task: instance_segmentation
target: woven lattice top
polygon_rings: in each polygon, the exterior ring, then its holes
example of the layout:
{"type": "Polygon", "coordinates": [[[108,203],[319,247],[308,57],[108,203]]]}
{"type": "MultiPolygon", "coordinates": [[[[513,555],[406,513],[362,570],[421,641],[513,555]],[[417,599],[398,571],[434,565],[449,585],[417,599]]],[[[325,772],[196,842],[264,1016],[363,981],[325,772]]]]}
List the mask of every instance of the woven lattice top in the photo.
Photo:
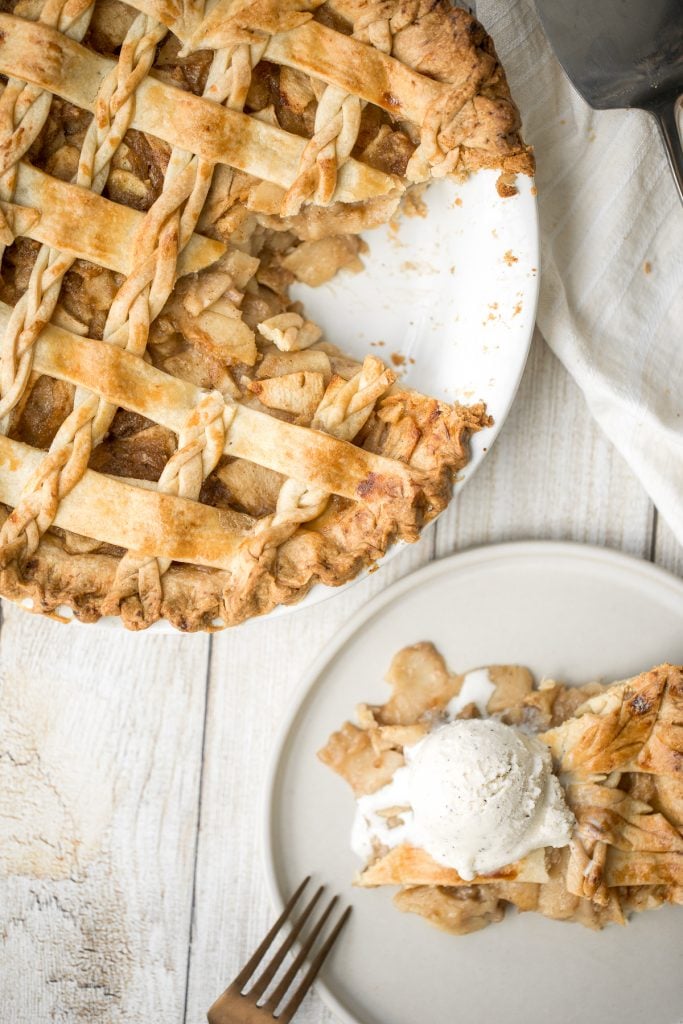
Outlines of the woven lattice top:
{"type": "Polygon", "coordinates": [[[136,629],[165,616],[185,630],[232,623],[301,596],[315,580],[340,584],[380,555],[395,538],[411,539],[448,501],[453,475],[466,461],[466,436],[486,422],[484,409],[451,407],[399,387],[392,372],[374,357],[358,365],[330,345],[287,294],[292,280],[318,285],[343,267],[359,269],[360,231],[391,217],[408,194],[430,178],[496,167],[502,194],[514,191],[514,174],[532,171],[532,158],[518,136],[518,118],[490,40],[468,13],[425,0],[354,2],[217,0],[214,4],[104,0],[17,0],[0,14],[0,239],[3,255],[0,295],[0,500],[7,509],[0,533],[0,592],[47,612],[67,603],[85,620],[116,613],[136,629]]]}

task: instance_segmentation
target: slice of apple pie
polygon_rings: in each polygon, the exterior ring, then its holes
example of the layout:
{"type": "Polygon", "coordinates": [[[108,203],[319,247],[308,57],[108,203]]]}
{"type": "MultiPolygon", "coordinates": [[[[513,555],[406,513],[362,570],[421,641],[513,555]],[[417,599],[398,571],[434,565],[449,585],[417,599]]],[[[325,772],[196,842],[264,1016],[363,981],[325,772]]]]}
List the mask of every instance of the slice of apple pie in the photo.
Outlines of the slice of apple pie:
{"type": "Polygon", "coordinates": [[[529,670],[518,666],[494,666],[462,675],[450,673],[440,653],[428,642],[402,649],[394,658],[387,677],[393,691],[382,706],[360,705],[357,725],[348,722],[330,738],[319,757],[351,785],[358,804],[351,845],[366,863],[355,881],[361,886],[399,885],[394,902],[402,910],[415,912],[447,931],[462,935],[502,919],[507,905],[599,929],[609,922],[625,923],[629,913],[683,900],[683,668],[666,664],[614,685],[569,686],[547,679],[536,685],[529,670]]]}

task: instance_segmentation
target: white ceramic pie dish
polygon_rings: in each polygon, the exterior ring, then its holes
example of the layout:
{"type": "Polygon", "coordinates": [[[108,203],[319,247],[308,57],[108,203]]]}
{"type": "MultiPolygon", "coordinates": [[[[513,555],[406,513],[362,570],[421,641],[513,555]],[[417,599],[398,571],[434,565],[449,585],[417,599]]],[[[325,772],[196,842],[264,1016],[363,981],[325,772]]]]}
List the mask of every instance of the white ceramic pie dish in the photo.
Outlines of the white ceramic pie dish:
{"type": "MultiPolygon", "coordinates": [[[[468,403],[484,400],[495,424],[472,439],[471,459],[455,487],[462,487],[481,463],[502,426],[514,398],[525,365],[534,327],[539,281],[539,241],[534,180],[518,175],[518,195],[503,200],[495,188],[498,171],[481,171],[460,184],[447,180],[432,183],[423,196],[424,215],[402,216],[399,221],[363,234],[370,250],[364,255],[365,271],[355,274],[344,272],[318,289],[298,284],[292,294],[303,301],[308,315],[322,326],[327,338],[353,357],[373,353],[401,372],[405,380],[417,389],[443,399],[468,403]]],[[[300,604],[275,609],[270,615],[279,615],[320,602],[337,591],[318,584],[300,604]]],[[[98,624],[106,628],[124,628],[118,618],[102,618],[98,624]]],[[[168,622],[157,622],[150,629],[157,632],[176,632],[168,622]]],[[[71,611],[67,608],[58,611],[71,619],[71,611]]]]}
{"type": "Polygon", "coordinates": [[[683,908],[670,906],[637,915],[626,929],[612,926],[600,933],[530,914],[508,913],[504,921],[472,935],[456,937],[439,932],[417,916],[398,912],[391,903],[392,889],[354,890],[350,881],[360,864],[348,846],[355,802],[346,785],[316,759],[316,752],[361,702],[383,703],[389,691],[382,679],[394,654],[407,644],[432,639],[453,670],[462,671],[486,664],[517,663],[528,665],[539,678],[546,674],[570,682],[626,678],[663,661],[683,662],[683,582],[652,565],[607,550],[569,544],[538,542],[492,546],[438,561],[396,583],[359,611],[308,673],[276,749],[266,791],[263,844],[269,888],[276,907],[308,872],[354,905],[352,919],[317,989],[337,1017],[347,1024],[490,1024],[542,1024],[595,1024],[679,1024],[683,1019],[683,908]]]}

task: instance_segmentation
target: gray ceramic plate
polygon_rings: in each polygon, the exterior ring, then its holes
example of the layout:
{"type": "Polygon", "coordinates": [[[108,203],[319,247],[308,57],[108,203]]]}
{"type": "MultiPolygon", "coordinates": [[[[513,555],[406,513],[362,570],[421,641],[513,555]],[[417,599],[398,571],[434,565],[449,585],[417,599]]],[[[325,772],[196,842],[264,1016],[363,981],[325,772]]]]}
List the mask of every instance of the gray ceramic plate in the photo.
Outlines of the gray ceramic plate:
{"type": "Polygon", "coordinates": [[[359,612],[309,673],[274,758],[267,797],[265,849],[269,881],[275,905],[310,871],[354,904],[352,919],[317,989],[341,1021],[363,1024],[591,1024],[679,1024],[683,1019],[683,908],[669,907],[637,916],[626,929],[613,926],[600,933],[534,916],[509,913],[504,922],[467,937],[452,937],[394,909],[390,890],[356,891],[349,884],[358,864],[348,845],[354,804],[346,785],[316,760],[315,753],[361,701],[382,702],[387,694],[383,676],[394,653],[406,644],[431,639],[458,672],[489,663],[523,663],[535,672],[577,682],[598,678],[610,681],[634,674],[664,660],[683,663],[683,583],[652,565],[601,549],[553,543],[525,543],[484,548],[437,562],[396,584],[359,612]]]}

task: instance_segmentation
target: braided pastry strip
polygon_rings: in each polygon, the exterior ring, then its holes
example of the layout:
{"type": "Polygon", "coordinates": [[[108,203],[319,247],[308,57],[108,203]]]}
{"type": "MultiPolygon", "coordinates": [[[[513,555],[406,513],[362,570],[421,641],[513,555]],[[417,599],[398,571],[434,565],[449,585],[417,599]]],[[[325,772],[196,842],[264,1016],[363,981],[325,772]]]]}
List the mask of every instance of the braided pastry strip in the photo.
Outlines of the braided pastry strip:
{"type": "MultiPolygon", "coordinates": [[[[413,469],[391,457],[341,441],[320,431],[298,426],[244,405],[235,403],[236,413],[225,454],[255,463],[282,475],[310,481],[330,492],[354,500],[363,497],[370,477],[396,475],[408,489],[415,476],[413,469]]],[[[101,340],[86,339],[49,323],[37,342],[35,367],[37,372],[90,389],[96,388],[113,404],[127,408],[178,434],[187,417],[205,394],[198,386],[170,375],[126,351],[101,340]]],[[[9,317],[12,308],[0,302],[0,327],[9,317]]],[[[16,505],[28,478],[27,474],[20,489],[3,503],[16,505]]],[[[32,449],[39,458],[45,454],[38,449],[32,449]]]]}
{"type": "MultiPolygon", "coordinates": [[[[139,86],[135,113],[131,127],[152,135],[172,145],[187,149],[214,163],[227,164],[286,189],[295,181],[307,139],[264,121],[217,104],[155,77],[148,76],[139,86]]],[[[99,82],[116,63],[42,24],[38,30],[32,23],[12,15],[0,13],[0,71],[21,76],[84,109],[94,110],[99,82]],[[52,59],[44,60],[46,50],[52,59]]],[[[347,203],[402,191],[399,177],[355,160],[351,157],[339,172],[336,200],[347,203]]]]}
{"type": "MultiPolygon", "coordinates": [[[[169,163],[162,193],[143,221],[137,247],[138,263],[115,297],[105,325],[104,339],[141,357],[146,347],[150,323],[161,311],[174,285],[178,252],[191,237],[209,186],[211,173],[210,167],[189,154],[175,151],[169,163]],[[185,207],[181,216],[178,209],[183,203],[185,207]]],[[[40,537],[53,521],[57,501],[72,489],[86,470],[92,449],[104,439],[118,407],[84,388],[77,388],[74,408],[57,432],[45,462],[46,479],[37,492],[42,497],[38,504],[34,488],[29,488],[0,531],[0,549],[10,542],[13,558],[24,545],[24,554],[29,555],[35,550],[40,537]]]]}
{"type": "MultiPolygon", "coordinates": [[[[239,112],[243,110],[251,83],[253,70],[263,57],[268,43],[267,39],[251,43],[240,43],[232,47],[216,50],[211,72],[215,68],[215,76],[210,73],[203,96],[223,104],[229,109],[239,112]]],[[[229,194],[235,174],[234,168],[222,163],[216,170],[215,183],[221,196],[229,194]]],[[[214,223],[218,214],[212,210],[211,194],[203,212],[203,226],[214,223]]]]}
{"type": "Polygon", "coordinates": [[[242,43],[230,48],[216,50],[204,92],[204,97],[225,105],[230,109],[238,111],[243,110],[251,83],[253,70],[263,57],[267,44],[267,39],[250,44],[242,43]]]}
{"type": "MultiPolygon", "coordinates": [[[[178,254],[191,238],[210,184],[212,165],[176,148],[171,155],[161,194],[146,216],[141,226],[135,267],[116,295],[105,324],[104,339],[141,356],[146,347],[150,323],[162,309],[175,283],[178,254]]],[[[82,388],[77,388],[73,410],[54,438],[44,469],[0,531],[0,545],[5,559],[31,553],[54,518],[59,500],[72,489],[85,472],[92,448],[103,440],[118,407],[82,388]]],[[[141,15],[130,31],[126,41],[146,42],[125,54],[118,77],[124,84],[121,90],[112,90],[110,81],[102,89],[113,107],[115,131],[120,131],[119,111],[132,106],[128,101],[141,77],[137,57],[141,53],[151,66],[157,41],[166,30],[141,15]]],[[[100,136],[100,146],[89,148],[92,177],[102,188],[106,179],[103,161],[97,161],[97,154],[106,146],[111,157],[114,150],[108,143],[110,132],[100,136]]],[[[22,355],[30,358],[29,348],[24,348],[22,355]]]]}
{"type": "MultiPolygon", "coordinates": [[[[241,604],[252,591],[252,582],[275,557],[279,546],[291,537],[300,525],[313,521],[323,513],[330,497],[329,491],[289,478],[281,487],[274,513],[261,519],[239,548],[230,573],[241,584],[232,591],[226,587],[224,599],[231,615],[239,617],[241,604]]],[[[320,403],[311,428],[322,430],[341,440],[351,441],[371,415],[377,401],[393,384],[396,376],[376,357],[366,357],[362,367],[349,381],[333,378],[320,403]]]]}
{"type": "Polygon", "coordinates": [[[574,837],[570,842],[570,862],[568,867],[567,882],[569,890],[577,895],[601,905],[606,905],[610,899],[604,875],[609,848],[605,842],[599,841],[591,842],[574,837]]]}
{"type": "MultiPolygon", "coordinates": [[[[96,111],[85,137],[79,161],[76,184],[101,194],[106,182],[110,163],[133,117],[135,89],[146,76],[154,60],[157,44],[166,32],[164,28],[141,14],[132,24],[121,48],[119,61],[112,73],[102,83],[98,96],[96,111]]],[[[75,258],[43,244],[33,265],[27,290],[15,306],[3,338],[0,358],[0,431],[7,433],[10,424],[9,415],[21,398],[28,382],[33,362],[33,349],[38,335],[51,318],[58,300],[64,276],[73,264],[75,258]]]]}
{"type": "MultiPolygon", "coordinates": [[[[52,101],[52,93],[16,78],[10,77],[0,97],[0,199],[7,202],[12,199],[16,183],[17,163],[35,142],[47,119],[52,101]]],[[[46,0],[38,18],[42,23],[55,28],[75,41],[81,41],[89,26],[94,6],[93,0],[46,0]]],[[[3,254],[3,245],[0,249],[0,260],[3,254]]]]}
{"type": "Polygon", "coordinates": [[[69,459],[69,449],[56,447],[43,460],[35,474],[25,488],[25,495],[5,522],[0,533],[0,565],[4,566],[27,550],[30,554],[37,548],[41,535],[53,522],[61,499],[72,490],[83,475],[74,466],[89,450],[88,438],[84,432],[84,427],[89,430],[88,418],[91,410],[83,406],[79,419],[79,427],[75,431],[72,446],[77,458],[69,459]]]}
{"type": "MultiPolygon", "coordinates": [[[[457,149],[450,154],[443,151],[438,142],[438,135],[446,117],[446,106],[442,97],[438,96],[429,106],[420,122],[420,143],[407,165],[406,176],[410,181],[424,181],[430,176],[430,167],[434,176],[444,176],[452,170],[458,155],[457,149]]],[[[376,3],[372,3],[354,20],[354,37],[374,45],[390,55],[393,44],[393,33],[410,22],[409,10],[402,12],[392,0],[380,0],[376,3]]]]}
{"type": "Polygon", "coordinates": [[[463,88],[452,88],[432,103],[428,109],[421,127],[419,145],[412,155],[406,168],[406,178],[411,181],[423,181],[429,177],[442,178],[453,172],[456,168],[460,157],[460,145],[458,141],[451,141],[447,147],[442,146],[441,132],[450,124],[467,102],[472,100],[478,91],[479,80],[473,77],[463,88]]]}
{"type": "MultiPolygon", "coordinates": [[[[0,98],[0,199],[8,203],[14,197],[19,161],[35,142],[47,119],[52,101],[51,93],[10,76],[0,98]]],[[[10,392],[7,404],[0,397],[0,430],[6,432],[8,422],[2,420],[20,398],[27,384],[31,366],[30,356],[22,364],[20,353],[26,343],[29,349],[32,344],[30,337],[20,340],[17,335],[23,328],[21,310],[6,332],[0,353],[0,395],[10,392]]],[[[47,0],[40,14],[40,21],[59,30],[71,38],[80,41],[87,31],[94,6],[91,0],[47,0]]],[[[29,319],[42,324],[46,309],[53,310],[60,288],[55,286],[55,275],[59,276],[59,268],[54,267],[56,256],[52,260],[52,266],[48,269],[50,253],[44,253],[41,247],[38,258],[39,266],[36,272],[37,281],[32,274],[24,306],[29,319]],[[39,283],[45,273],[45,286],[42,290],[39,283]],[[44,308],[42,297],[46,292],[44,308]]],[[[0,262],[8,240],[0,242],[0,262]]]]}
{"type": "MultiPolygon", "coordinates": [[[[210,183],[213,166],[176,147],[172,154],[161,195],[146,217],[141,235],[145,239],[137,266],[115,298],[104,330],[104,339],[139,355],[145,351],[150,323],[163,307],[174,286],[178,252],[190,238],[201,212],[210,183]],[[192,175],[194,179],[189,194],[185,191],[192,175]],[[158,244],[152,252],[152,239],[159,239],[158,244]],[[186,202],[182,217],[177,211],[186,202]]],[[[221,397],[219,412],[214,399],[200,411],[200,425],[191,417],[179,443],[180,447],[169,463],[159,483],[160,489],[197,499],[204,480],[218,463],[225,441],[226,420],[234,418],[234,409],[229,411],[221,397]]],[[[157,618],[162,598],[161,576],[167,571],[171,561],[129,554],[123,559],[108,603],[118,610],[121,600],[133,598],[139,590],[139,605],[145,624],[157,618]]],[[[243,105],[248,91],[252,68],[260,60],[265,44],[251,47],[245,44],[237,47],[232,55],[225,50],[215,53],[204,94],[215,101],[243,105]]],[[[71,450],[70,461],[55,463],[53,471],[78,480],[85,470],[89,456],[86,444],[75,445],[77,434],[68,435],[69,419],[80,437],[87,427],[77,410],[89,410],[92,445],[99,443],[110,424],[116,408],[100,398],[96,407],[86,389],[78,389],[76,399],[77,407],[60,431],[71,450]]],[[[45,504],[40,520],[43,527],[57,507],[45,504]]]]}
{"type": "Polygon", "coordinates": [[[410,22],[410,15],[407,10],[403,12],[394,0],[379,0],[379,2],[370,2],[360,11],[356,8],[342,13],[352,17],[354,30],[353,35],[361,41],[370,43],[390,55],[393,43],[393,32],[403,27],[410,22]]]}
{"type": "MultiPolygon", "coordinates": [[[[463,87],[450,86],[444,83],[430,101],[417,122],[420,127],[420,143],[408,163],[405,174],[409,181],[423,181],[430,177],[439,178],[444,177],[454,171],[460,158],[460,145],[450,139],[448,146],[442,145],[440,134],[469,101],[473,99],[486,77],[481,73],[477,75],[470,75],[463,87]]],[[[391,55],[394,34],[407,27],[419,17],[417,5],[400,5],[391,0],[381,0],[369,4],[354,20],[354,37],[371,44],[391,55]]],[[[343,13],[351,14],[350,10],[343,13]]]]}
{"type": "Polygon", "coordinates": [[[298,176],[283,198],[281,212],[283,216],[297,215],[305,201],[312,201],[318,205],[328,205],[336,189],[339,170],[350,157],[358,136],[360,127],[362,104],[359,98],[333,85],[327,85],[317,106],[314,133],[302,154],[298,176]]]}
{"type": "MultiPolygon", "coordinates": [[[[161,194],[141,225],[137,265],[115,297],[105,325],[104,339],[140,356],[145,352],[150,324],[164,306],[174,286],[178,254],[191,238],[210,186],[213,165],[177,147],[171,155],[161,194]]],[[[5,559],[33,553],[42,535],[54,519],[59,500],[72,489],[85,472],[92,448],[102,441],[118,408],[81,387],[77,389],[74,409],[56,435],[42,473],[0,531],[0,544],[5,559]]],[[[106,97],[114,114],[114,128],[109,132],[102,131],[102,118],[94,117],[100,128],[99,145],[87,147],[94,186],[105,187],[107,161],[97,155],[104,151],[110,161],[116,148],[109,141],[123,122],[122,111],[132,117],[130,100],[153,60],[156,43],[166,29],[142,16],[135,21],[126,39],[139,35],[141,26],[150,27],[149,38],[156,38],[143,74],[140,60],[136,68],[128,53],[117,69],[117,79],[123,78],[124,88],[112,89],[108,79],[99,94],[106,97]]],[[[237,65],[233,72],[227,51],[216,51],[207,80],[206,93],[218,103],[231,96],[233,102],[244,101],[249,85],[245,84],[244,47],[240,47],[237,65]]],[[[24,372],[27,381],[31,363],[30,352],[38,330],[29,347],[27,339],[20,353],[28,367],[24,372]]],[[[146,567],[145,576],[159,576],[159,570],[146,567]]],[[[202,479],[192,489],[197,492],[182,496],[198,497],[202,479]]],[[[262,48],[254,47],[253,62],[258,62],[262,48]]]]}
{"type": "MultiPolygon", "coordinates": [[[[204,397],[190,415],[179,435],[178,449],[167,463],[157,485],[159,491],[177,496],[197,498],[203,482],[216,466],[223,452],[227,435],[236,413],[234,404],[227,405],[220,392],[212,392],[204,397]]],[[[125,614],[127,623],[142,629],[160,617],[163,596],[162,577],[170,566],[172,560],[128,551],[120,561],[113,586],[103,605],[103,614],[125,614]]]]}
{"type": "MultiPolygon", "coordinates": [[[[336,188],[339,169],[350,157],[359,133],[363,103],[358,96],[329,83],[317,105],[314,134],[302,156],[299,176],[286,193],[282,206],[282,215],[296,215],[305,201],[312,201],[318,205],[329,205],[336,188]]],[[[373,8],[358,19],[354,26],[354,38],[367,42],[383,53],[391,55],[392,37],[390,20],[373,8]]]]}
{"type": "MultiPolygon", "coordinates": [[[[159,490],[194,499],[198,498],[203,482],[216,466],[223,452],[225,437],[235,415],[235,406],[228,407],[220,394],[216,392],[202,401],[189,418],[179,438],[179,448],[166,466],[158,483],[159,490]]],[[[113,614],[118,614],[124,601],[128,624],[142,628],[159,618],[163,598],[162,577],[171,565],[170,560],[128,552],[119,565],[113,587],[105,602],[105,607],[113,614]]],[[[240,44],[231,50],[225,48],[216,52],[205,85],[204,96],[235,109],[242,109],[250,86],[252,70],[260,60],[268,40],[254,44],[240,44]]],[[[180,150],[174,149],[172,159],[187,160],[187,166],[194,166],[198,182],[202,179],[201,202],[187,205],[184,215],[192,208],[192,231],[202,211],[213,173],[213,165],[180,150]]],[[[163,187],[166,192],[168,173],[163,187]]]]}

